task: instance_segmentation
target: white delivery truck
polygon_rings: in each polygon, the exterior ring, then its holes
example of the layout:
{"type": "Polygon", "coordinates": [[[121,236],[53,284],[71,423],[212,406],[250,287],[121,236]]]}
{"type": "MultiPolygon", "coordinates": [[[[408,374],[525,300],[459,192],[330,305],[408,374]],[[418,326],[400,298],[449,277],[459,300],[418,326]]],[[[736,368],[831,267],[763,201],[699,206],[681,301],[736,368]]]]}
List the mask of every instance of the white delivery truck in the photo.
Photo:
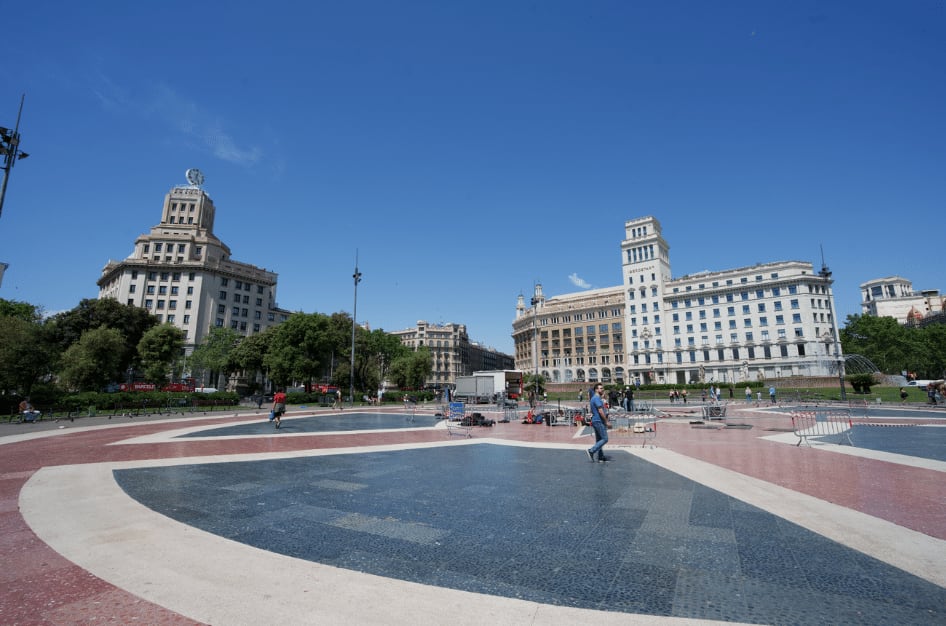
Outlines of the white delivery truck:
{"type": "Polygon", "coordinates": [[[494,370],[490,371],[478,371],[469,376],[461,376],[457,378],[453,398],[457,401],[472,403],[489,403],[498,401],[500,396],[511,399],[517,399],[522,391],[522,372],[517,370],[494,370]]]}

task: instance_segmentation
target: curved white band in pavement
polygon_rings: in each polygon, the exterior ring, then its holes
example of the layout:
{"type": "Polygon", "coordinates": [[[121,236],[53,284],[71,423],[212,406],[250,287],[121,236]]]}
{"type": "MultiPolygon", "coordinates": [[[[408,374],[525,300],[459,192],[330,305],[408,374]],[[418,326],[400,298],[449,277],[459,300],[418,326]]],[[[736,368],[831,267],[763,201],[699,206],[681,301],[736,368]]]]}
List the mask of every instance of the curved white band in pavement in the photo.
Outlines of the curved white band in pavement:
{"type": "MultiPolygon", "coordinates": [[[[364,574],[280,555],[232,541],[161,516],[127,496],[113,480],[113,469],[360,453],[434,446],[492,444],[577,449],[582,447],[481,439],[270,454],[252,454],[47,467],[37,472],[22,489],[19,504],[24,520],[45,543],[79,566],[115,586],[195,620],[211,624],[310,623],[367,623],[415,625],[432,621],[466,624],[498,623],[507,624],[695,624],[703,621],[576,609],[434,587],[364,574]]],[[[884,521],[665,450],[647,449],[628,451],[648,461],[782,517],[941,586],[946,586],[946,574],[941,565],[946,543],[884,521]]]]}

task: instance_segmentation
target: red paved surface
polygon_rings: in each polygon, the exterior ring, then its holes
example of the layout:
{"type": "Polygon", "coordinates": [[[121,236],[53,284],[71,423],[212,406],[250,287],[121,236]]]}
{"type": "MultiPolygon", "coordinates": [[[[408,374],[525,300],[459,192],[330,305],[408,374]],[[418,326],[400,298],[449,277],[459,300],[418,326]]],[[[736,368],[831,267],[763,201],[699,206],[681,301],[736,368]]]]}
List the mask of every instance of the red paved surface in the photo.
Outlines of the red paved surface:
{"type": "MultiPolygon", "coordinates": [[[[193,624],[189,619],[144,601],[93,576],[59,556],[38,539],[26,525],[18,510],[18,495],[23,485],[36,470],[45,466],[99,462],[301,450],[445,440],[445,431],[368,433],[342,436],[267,436],[223,441],[191,439],[165,443],[137,445],[107,445],[116,441],[186,426],[222,424],[247,419],[243,416],[189,418],[168,423],[142,422],[129,427],[106,427],[80,433],[74,429],[97,421],[92,419],[68,423],[65,434],[0,445],[0,611],[1,624],[83,624],[96,623],[193,624]]],[[[940,539],[946,539],[946,482],[941,472],[767,441],[759,438],[790,427],[789,417],[743,416],[729,421],[751,423],[752,430],[695,428],[687,423],[659,423],[655,445],[877,517],[940,539]]],[[[575,440],[573,428],[510,423],[474,430],[474,436],[583,445],[590,439],[575,440]]],[[[55,425],[0,425],[0,436],[51,428],[61,432],[55,425]]],[[[611,444],[626,443],[613,435],[611,444]]],[[[116,421],[107,425],[130,424],[116,421]]]]}

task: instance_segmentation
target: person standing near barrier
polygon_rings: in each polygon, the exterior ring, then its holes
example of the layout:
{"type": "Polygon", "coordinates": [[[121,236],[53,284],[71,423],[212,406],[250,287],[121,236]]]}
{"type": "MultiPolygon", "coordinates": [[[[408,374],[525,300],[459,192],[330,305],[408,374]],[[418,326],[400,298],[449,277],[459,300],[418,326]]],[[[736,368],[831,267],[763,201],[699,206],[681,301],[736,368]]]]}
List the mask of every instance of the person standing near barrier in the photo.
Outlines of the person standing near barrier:
{"type": "Polygon", "coordinates": [[[605,456],[603,450],[608,441],[608,436],[607,429],[609,425],[607,413],[602,396],[604,392],[604,387],[601,383],[594,387],[594,394],[591,399],[590,403],[591,415],[591,425],[595,434],[596,442],[593,447],[586,451],[592,462],[595,462],[595,456],[597,455],[597,460],[600,464],[609,460],[605,456]]]}
{"type": "Polygon", "coordinates": [[[752,398],[752,393],[751,388],[747,385],[745,389],[745,393],[746,401],[747,404],[751,404],[752,398]]]}
{"type": "Polygon", "coordinates": [[[776,404],[776,389],[773,384],[768,390],[770,398],[772,404],[776,404]]]}

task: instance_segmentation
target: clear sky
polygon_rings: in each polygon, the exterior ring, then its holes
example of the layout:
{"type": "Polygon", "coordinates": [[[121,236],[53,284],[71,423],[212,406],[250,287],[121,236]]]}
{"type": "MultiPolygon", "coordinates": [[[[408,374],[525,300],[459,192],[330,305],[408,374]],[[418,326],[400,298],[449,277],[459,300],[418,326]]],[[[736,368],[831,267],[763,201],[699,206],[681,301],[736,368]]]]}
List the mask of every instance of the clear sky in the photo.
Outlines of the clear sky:
{"type": "Polygon", "coordinates": [[[0,126],[14,126],[21,93],[27,93],[20,130],[29,156],[13,168],[0,223],[0,260],[9,263],[0,296],[61,311],[97,294],[96,282],[106,261],[129,256],[136,238],[158,222],[164,196],[193,167],[200,168],[217,209],[215,231],[238,259],[279,273],[278,305],[307,312],[352,311],[354,260],[359,254],[358,322],[391,331],[413,326],[417,320],[466,323],[471,338],[510,353],[516,299],[540,280],[547,296],[620,284],[624,220],[654,214],[662,223],[675,276],[782,260],[810,261],[820,268],[820,245],[834,274],[839,317],[860,312],[860,283],[894,274],[912,280],[915,289],[945,289],[943,211],[946,194],[946,4],[941,0],[828,2],[740,1],[461,1],[77,2],[4,2],[0,126]]]}

